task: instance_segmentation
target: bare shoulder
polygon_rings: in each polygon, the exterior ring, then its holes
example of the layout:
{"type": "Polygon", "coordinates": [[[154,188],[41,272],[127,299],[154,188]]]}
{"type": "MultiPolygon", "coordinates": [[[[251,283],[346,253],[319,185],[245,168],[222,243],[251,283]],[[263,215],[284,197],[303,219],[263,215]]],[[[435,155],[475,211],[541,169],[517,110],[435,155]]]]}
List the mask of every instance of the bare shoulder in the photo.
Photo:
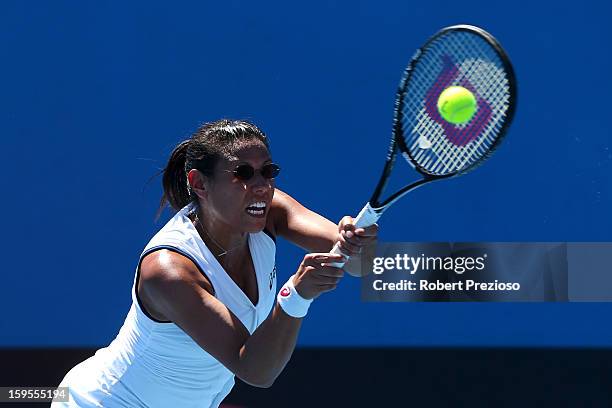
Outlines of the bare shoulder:
{"type": "Polygon", "coordinates": [[[283,191],[276,188],[273,198],[267,223],[267,228],[275,233],[279,231],[283,231],[286,229],[287,225],[288,214],[299,209],[302,206],[288,194],[283,191]]]}
{"type": "Polygon", "coordinates": [[[282,209],[292,205],[291,203],[300,204],[288,194],[280,189],[276,188],[275,191],[272,203],[272,209],[282,209]]]}
{"type": "Polygon", "coordinates": [[[163,313],[164,305],[160,304],[172,294],[170,292],[180,284],[192,285],[214,296],[214,290],[212,285],[208,279],[201,273],[196,265],[188,258],[176,252],[166,249],[161,249],[145,256],[142,261],[140,267],[140,275],[138,285],[138,294],[145,307],[156,319],[166,321],[171,319],[163,313]]]}

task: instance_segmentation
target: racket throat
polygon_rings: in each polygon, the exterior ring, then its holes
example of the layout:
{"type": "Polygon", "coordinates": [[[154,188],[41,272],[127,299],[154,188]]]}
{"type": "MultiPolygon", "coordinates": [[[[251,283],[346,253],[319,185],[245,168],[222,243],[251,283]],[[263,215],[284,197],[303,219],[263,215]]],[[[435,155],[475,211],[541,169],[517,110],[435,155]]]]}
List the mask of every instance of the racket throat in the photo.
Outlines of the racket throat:
{"type": "Polygon", "coordinates": [[[366,227],[375,224],[382,215],[384,208],[376,208],[372,207],[369,201],[362,209],[359,213],[355,219],[355,226],[359,228],[366,227]]]}

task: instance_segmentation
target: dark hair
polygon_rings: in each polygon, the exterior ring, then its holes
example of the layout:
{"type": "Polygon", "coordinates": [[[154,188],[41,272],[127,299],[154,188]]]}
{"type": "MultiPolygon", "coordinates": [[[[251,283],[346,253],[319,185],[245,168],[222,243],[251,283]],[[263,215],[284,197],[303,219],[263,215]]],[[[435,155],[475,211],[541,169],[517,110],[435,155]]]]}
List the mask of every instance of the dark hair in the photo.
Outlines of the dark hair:
{"type": "Polygon", "coordinates": [[[269,150],[269,143],[265,134],[255,125],[246,121],[222,119],[214,122],[204,124],[198,128],[191,138],[179,143],[172,152],[166,167],[163,171],[163,191],[157,216],[161,214],[168,202],[174,210],[178,211],[192,201],[197,201],[197,198],[188,185],[187,175],[190,170],[196,169],[207,175],[212,176],[212,172],[219,158],[228,158],[239,148],[247,142],[254,141],[261,141],[269,150]]]}

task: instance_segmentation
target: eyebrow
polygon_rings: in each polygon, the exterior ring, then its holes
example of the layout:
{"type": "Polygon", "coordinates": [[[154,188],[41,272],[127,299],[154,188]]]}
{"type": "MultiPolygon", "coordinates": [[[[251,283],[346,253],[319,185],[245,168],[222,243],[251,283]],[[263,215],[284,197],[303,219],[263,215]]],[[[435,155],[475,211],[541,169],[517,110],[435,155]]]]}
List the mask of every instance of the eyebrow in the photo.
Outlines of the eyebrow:
{"type": "MultiPolygon", "coordinates": [[[[231,164],[252,164],[245,160],[241,160],[235,159],[237,160],[229,160],[228,163],[231,164]]],[[[272,163],[272,159],[270,158],[269,158],[265,160],[264,159],[263,164],[272,163]]]]}

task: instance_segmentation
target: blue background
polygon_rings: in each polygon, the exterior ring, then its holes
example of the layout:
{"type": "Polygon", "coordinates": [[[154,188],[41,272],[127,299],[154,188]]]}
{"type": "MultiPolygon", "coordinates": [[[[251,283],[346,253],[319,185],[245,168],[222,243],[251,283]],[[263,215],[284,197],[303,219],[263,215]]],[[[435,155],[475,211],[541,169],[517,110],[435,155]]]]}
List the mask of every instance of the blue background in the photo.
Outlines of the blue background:
{"type": "MultiPolygon", "coordinates": [[[[1,239],[0,346],[102,346],[113,340],[128,310],[134,270],[141,249],[170,216],[169,211],[156,223],[154,217],[161,191],[161,178],[149,179],[163,167],[173,146],[187,137],[200,123],[224,117],[248,119],[261,126],[271,139],[274,158],[284,169],[278,185],[309,207],[335,221],[345,214],[355,214],[367,200],[380,174],[390,132],[394,94],[401,72],[416,48],[441,27],[459,23],[477,24],[496,36],[512,58],[519,82],[519,106],[511,131],[493,159],[468,176],[420,188],[388,211],[381,221],[381,241],[612,241],[612,163],[610,111],[612,56],[609,6],[593,2],[535,1],[527,7],[489,1],[438,1],[432,2],[331,1],[302,4],[235,1],[181,4],[162,2],[35,2],[3,1],[0,7],[0,166],[2,230],[1,239]]],[[[347,277],[336,291],[315,302],[300,334],[299,345],[611,346],[610,303],[561,304],[372,304],[359,301],[359,280],[347,277]]],[[[277,258],[279,280],[284,281],[295,269],[304,252],[280,241],[277,258]]],[[[395,169],[409,169],[404,162],[395,169]]]]}

